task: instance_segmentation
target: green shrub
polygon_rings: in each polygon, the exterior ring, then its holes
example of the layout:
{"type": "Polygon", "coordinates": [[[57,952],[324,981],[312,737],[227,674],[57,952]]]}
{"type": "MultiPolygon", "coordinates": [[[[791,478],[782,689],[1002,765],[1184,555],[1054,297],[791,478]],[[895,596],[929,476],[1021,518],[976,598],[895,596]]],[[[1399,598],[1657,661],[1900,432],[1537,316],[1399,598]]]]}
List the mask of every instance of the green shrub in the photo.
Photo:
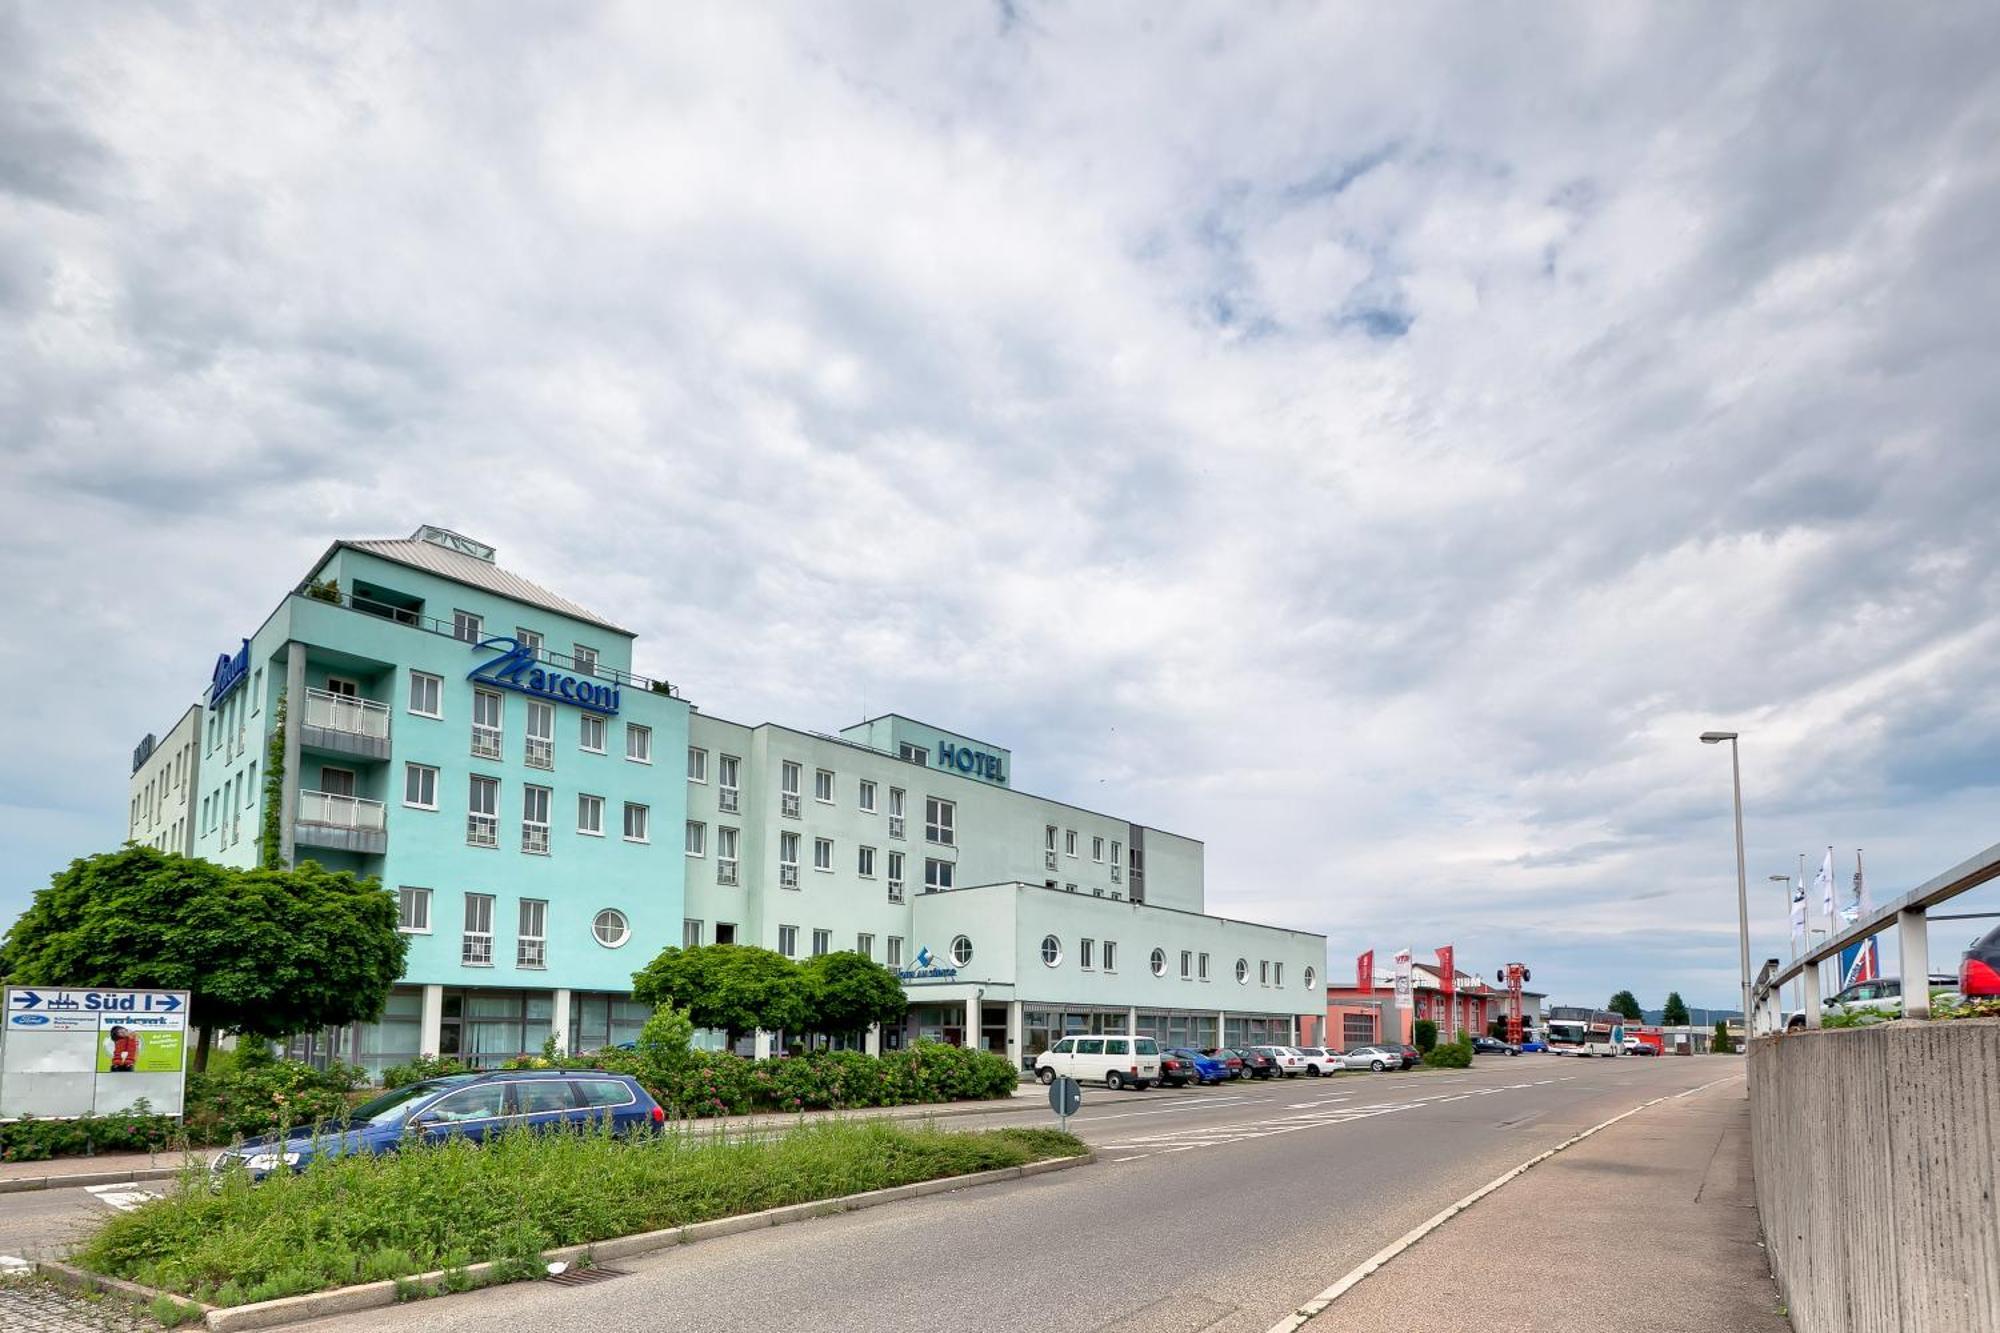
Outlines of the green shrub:
{"type": "Polygon", "coordinates": [[[1473,1062],[1474,1051],[1470,1035],[1463,1035],[1455,1041],[1435,1045],[1423,1054],[1425,1066],[1436,1068],[1469,1068],[1473,1062]]]}
{"type": "Polygon", "coordinates": [[[1438,1033],[1436,1022],[1430,1019],[1416,1019],[1413,1028],[1413,1043],[1420,1052],[1427,1053],[1436,1046],[1438,1033]]]}
{"type": "Polygon", "coordinates": [[[336,1063],[323,1071],[301,1061],[240,1059],[225,1073],[188,1074],[186,1085],[185,1118],[189,1142],[200,1144],[224,1143],[287,1127],[311,1124],[334,1118],[348,1109],[348,1094],[364,1077],[358,1068],[336,1063]]]}
{"type": "Polygon", "coordinates": [[[468,1265],[499,1260],[509,1275],[532,1276],[546,1250],[778,1206],[1082,1153],[1079,1140],[1046,1128],[961,1133],[867,1119],[812,1124],[775,1138],[739,1139],[690,1129],[630,1143],[604,1133],[542,1136],[519,1130],[479,1146],[465,1141],[412,1145],[395,1155],[318,1159],[299,1175],[278,1174],[255,1186],[239,1170],[212,1184],[204,1171],[190,1171],[160,1199],[108,1219],[77,1257],[85,1267],[216,1304],[242,1303],[442,1269],[447,1289],[464,1282],[468,1265]]]}
{"type": "Polygon", "coordinates": [[[71,1120],[44,1120],[31,1117],[0,1125],[0,1162],[43,1161],[62,1156],[127,1152],[162,1152],[183,1143],[181,1126],[174,1118],[147,1114],[142,1106],[133,1114],[83,1118],[71,1120]]]}
{"type": "Polygon", "coordinates": [[[1729,1033],[1726,1021],[1718,1019],[1714,1025],[1714,1033],[1710,1052],[1717,1054],[1735,1054],[1735,1044],[1729,1033]]]}
{"type": "Polygon", "coordinates": [[[472,1067],[451,1056],[438,1056],[424,1055],[411,1062],[386,1068],[381,1076],[384,1089],[392,1089],[427,1079],[461,1073],[471,1072],[472,1067]]]}

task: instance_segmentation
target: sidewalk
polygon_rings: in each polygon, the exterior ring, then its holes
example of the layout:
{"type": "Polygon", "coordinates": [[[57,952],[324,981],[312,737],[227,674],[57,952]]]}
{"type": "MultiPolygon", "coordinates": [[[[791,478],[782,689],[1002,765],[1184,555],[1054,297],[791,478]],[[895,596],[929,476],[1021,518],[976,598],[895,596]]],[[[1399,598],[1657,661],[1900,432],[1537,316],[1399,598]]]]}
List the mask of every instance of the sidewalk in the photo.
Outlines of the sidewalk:
{"type": "Polygon", "coordinates": [[[1304,1326],[1309,1333],[1463,1333],[1468,1325],[1511,1333],[1789,1333],[1760,1240],[1750,1159],[1748,1106],[1744,1082],[1735,1080],[1652,1106],[1553,1156],[1468,1208],[1362,1281],[1304,1326]]]}
{"type": "MultiPolygon", "coordinates": [[[[183,1154],[168,1151],[159,1153],[124,1153],[0,1163],[0,1195],[22,1191],[69,1188],[126,1181],[169,1179],[183,1167],[183,1154]]],[[[1001,1114],[1046,1106],[1046,1092],[1037,1085],[1026,1082],[1010,1097],[989,1100],[797,1113],[764,1113],[685,1122],[695,1131],[757,1131],[788,1128],[802,1121],[809,1123],[829,1119],[879,1118],[902,1121],[986,1114],[1001,1114]]],[[[192,1150],[189,1155],[204,1167],[219,1149],[211,1147],[192,1150]]]]}

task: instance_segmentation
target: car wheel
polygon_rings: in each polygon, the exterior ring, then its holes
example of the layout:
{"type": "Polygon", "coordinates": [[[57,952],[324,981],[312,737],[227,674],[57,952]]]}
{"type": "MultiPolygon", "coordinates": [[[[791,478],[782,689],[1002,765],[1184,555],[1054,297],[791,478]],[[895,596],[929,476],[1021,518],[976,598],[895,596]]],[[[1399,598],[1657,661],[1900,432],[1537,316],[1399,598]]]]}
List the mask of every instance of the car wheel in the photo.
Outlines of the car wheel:
{"type": "Polygon", "coordinates": [[[1151,1081],[1143,1078],[1135,1080],[1133,1084],[1134,1089],[1142,1092],[1148,1089],[1151,1081]]]}
{"type": "Polygon", "coordinates": [[[1052,1067],[1044,1067],[1037,1071],[1037,1077],[1039,1082],[1044,1085],[1050,1085],[1055,1081],[1056,1075],[1052,1067]]]}
{"type": "Polygon", "coordinates": [[[1378,1059],[1371,1062],[1371,1069],[1376,1072],[1382,1072],[1385,1068],[1384,1062],[1378,1059]]]}
{"type": "Polygon", "coordinates": [[[1120,1090],[1124,1085],[1123,1076],[1116,1070],[1106,1072],[1104,1081],[1106,1089],[1114,1091],[1120,1090]]]}

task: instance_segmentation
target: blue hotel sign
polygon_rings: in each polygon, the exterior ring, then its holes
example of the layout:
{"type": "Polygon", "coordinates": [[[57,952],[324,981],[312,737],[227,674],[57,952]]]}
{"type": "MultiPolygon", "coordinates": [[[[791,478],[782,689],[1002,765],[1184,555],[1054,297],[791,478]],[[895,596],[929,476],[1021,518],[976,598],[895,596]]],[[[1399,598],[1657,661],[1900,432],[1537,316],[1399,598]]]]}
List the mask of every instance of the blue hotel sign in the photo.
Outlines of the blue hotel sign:
{"type": "Polygon", "coordinates": [[[208,694],[208,705],[212,708],[243,682],[249,671],[249,639],[244,639],[239,650],[233,654],[225,652],[219,655],[214,668],[208,694]]]}
{"type": "Polygon", "coordinates": [[[955,745],[951,742],[939,741],[937,749],[937,767],[949,769],[999,783],[1005,783],[1000,757],[992,753],[976,750],[967,745],[955,745]]]}
{"type": "Polygon", "coordinates": [[[957,967],[944,965],[924,946],[912,960],[914,967],[897,970],[895,974],[900,981],[923,980],[950,980],[956,978],[958,971],[957,967]]]}
{"type": "Polygon", "coordinates": [[[491,637],[474,645],[474,651],[496,649],[500,655],[474,668],[467,679],[482,681],[534,697],[573,704],[590,711],[611,715],[619,712],[620,688],[540,666],[535,651],[524,647],[513,637],[491,637]]]}

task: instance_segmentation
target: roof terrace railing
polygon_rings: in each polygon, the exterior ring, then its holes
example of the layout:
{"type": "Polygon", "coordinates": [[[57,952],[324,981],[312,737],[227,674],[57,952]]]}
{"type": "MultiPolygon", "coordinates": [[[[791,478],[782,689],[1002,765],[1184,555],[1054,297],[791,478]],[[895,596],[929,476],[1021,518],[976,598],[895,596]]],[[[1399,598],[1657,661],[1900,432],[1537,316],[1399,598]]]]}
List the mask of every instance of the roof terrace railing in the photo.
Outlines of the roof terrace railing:
{"type": "Polygon", "coordinates": [[[2000,877],[2000,844],[1996,844],[1920,885],[1817,946],[1810,947],[1787,966],[1768,959],[1753,990],[1750,1030],[1754,1035],[1778,1032],[1785,1026],[1779,997],[1782,986],[1795,978],[1803,979],[1805,1024],[1810,1030],[1822,1027],[1823,1011],[1819,964],[1838,957],[1843,950],[1893,926],[1897,927],[1901,961],[1903,1017],[1926,1018],[1930,1014],[1928,910],[2000,877]],[[1912,978],[1925,978],[1925,983],[1909,985],[1912,978]]]}

